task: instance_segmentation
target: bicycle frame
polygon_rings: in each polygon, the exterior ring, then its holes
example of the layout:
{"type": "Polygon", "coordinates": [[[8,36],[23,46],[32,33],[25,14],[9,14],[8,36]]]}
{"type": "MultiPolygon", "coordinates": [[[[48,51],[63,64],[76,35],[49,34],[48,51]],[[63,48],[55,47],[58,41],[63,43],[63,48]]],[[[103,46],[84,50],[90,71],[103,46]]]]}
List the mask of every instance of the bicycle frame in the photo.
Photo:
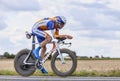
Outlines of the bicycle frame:
{"type": "MultiPolygon", "coordinates": [[[[49,56],[57,51],[59,53],[60,57],[62,63],[65,63],[64,58],[60,52],[59,44],[59,40],[58,42],[56,41],[52,42],[48,43],[51,44],[52,43],[53,45],[52,49],[48,52],[48,53],[42,60],[42,64],[44,64],[46,60],[47,60],[49,56]]],[[[31,65],[35,65],[35,63],[28,63],[27,61],[31,55],[33,50],[35,49],[35,45],[40,43],[36,43],[35,39],[35,35],[32,35],[32,50],[30,50],[29,54],[27,56],[24,61],[24,64],[31,65]]]]}
{"type": "Polygon", "coordinates": [[[27,35],[32,36],[32,45],[32,51],[31,49],[29,53],[23,62],[24,64],[31,65],[36,65],[33,63],[28,63],[27,61],[30,57],[32,53],[32,52],[35,48],[35,44],[34,45],[33,43],[35,43],[35,39],[35,35],[31,35],[27,33],[29,32],[26,32],[26,37],[29,39],[31,38],[31,37],[29,38],[27,36],[27,35]]]}
{"type": "Polygon", "coordinates": [[[47,56],[43,58],[42,63],[46,63],[45,62],[51,54],[54,54],[57,50],[60,56],[61,62],[64,63],[65,63],[64,58],[60,52],[60,49],[58,44],[60,43],[54,42],[50,42],[53,43],[53,48],[48,52],[47,56]]]}

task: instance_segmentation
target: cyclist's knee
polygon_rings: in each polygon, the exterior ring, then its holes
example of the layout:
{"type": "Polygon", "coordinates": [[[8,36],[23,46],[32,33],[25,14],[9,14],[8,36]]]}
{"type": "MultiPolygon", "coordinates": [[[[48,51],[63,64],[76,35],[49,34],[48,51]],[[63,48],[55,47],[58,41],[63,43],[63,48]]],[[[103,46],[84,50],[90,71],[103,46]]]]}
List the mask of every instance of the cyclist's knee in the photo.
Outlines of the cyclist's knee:
{"type": "Polygon", "coordinates": [[[50,42],[52,39],[52,37],[51,36],[47,36],[46,40],[45,38],[46,42],[50,42]]]}
{"type": "Polygon", "coordinates": [[[46,46],[46,45],[42,47],[44,51],[45,50],[47,49],[46,46]]]}
{"type": "Polygon", "coordinates": [[[39,45],[44,48],[46,44],[50,42],[52,39],[52,37],[48,37],[39,45]]]}

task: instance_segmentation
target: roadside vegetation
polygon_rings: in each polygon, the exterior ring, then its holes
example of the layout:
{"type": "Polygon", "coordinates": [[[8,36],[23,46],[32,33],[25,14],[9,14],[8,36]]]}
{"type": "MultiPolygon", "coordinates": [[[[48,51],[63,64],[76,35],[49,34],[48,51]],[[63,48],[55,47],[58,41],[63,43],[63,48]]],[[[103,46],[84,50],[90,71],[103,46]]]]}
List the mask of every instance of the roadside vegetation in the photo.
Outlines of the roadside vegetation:
{"type": "Polygon", "coordinates": [[[16,54],[11,54],[8,52],[4,52],[4,54],[2,55],[0,55],[0,59],[6,59],[4,58],[10,59],[14,59],[15,55],[16,54]]]}
{"type": "MultiPolygon", "coordinates": [[[[88,71],[82,70],[84,71],[77,72],[77,71],[72,74],[71,76],[76,76],[81,77],[79,76],[84,77],[82,76],[87,77],[120,77],[120,70],[114,70],[106,72],[90,71],[88,71]]],[[[0,70],[0,75],[20,75],[14,71],[4,70],[0,70]]],[[[56,74],[52,72],[49,72],[49,73],[45,75],[40,72],[41,71],[37,71],[32,75],[30,76],[56,76],[56,74]]]]}
{"type": "MultiPolygon", "coordinates": [[[[78,63],[78,64],[76,71],[70,76],[86,76],[84,77],[91,76],[97,76],[112,77],[120,77],[120,58],[114,58],[106,57],[100,56],[102,57],[97,56],[91,57],[83,56],[79,57],[81,56],[77,57],[78,63]]],[[[15,54],[11,54],[7,52],[5,52],[0,58],[0,75],[20,75],[14,70],[13,61],[13,60],[15,56],[15,54]]],[[[48,71],[49,69],[49,74],[45,75],[41,73],[42,72],[37,70],[32,76],[56,76],[56,74],[52,72],[53,71],[49,68],[48,71]]],[[[50,67],[50,60],[45,63],[47,65],[46,67],[50,67]]]]}

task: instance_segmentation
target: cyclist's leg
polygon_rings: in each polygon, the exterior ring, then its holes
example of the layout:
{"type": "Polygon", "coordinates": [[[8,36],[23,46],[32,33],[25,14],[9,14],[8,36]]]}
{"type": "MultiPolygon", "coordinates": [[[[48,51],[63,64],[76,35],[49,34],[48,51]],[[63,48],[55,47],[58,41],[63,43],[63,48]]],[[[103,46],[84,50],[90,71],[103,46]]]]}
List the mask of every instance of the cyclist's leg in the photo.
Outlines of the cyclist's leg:
{"type": "Polygon", "coordinates": [[[46,39],[43,41],[41,43],[42,48],[41,53],[41,57],[44,58],[44,55],[46,51],[46,44],[50,42],[52,39],[52,38],[49,34],[45,32],[46,34],[46,39]]]}
{"type": "Polygon", "coordinates": [[[41,58],[43,59],[44,58],[44,54],[45,54],[47,48],[45,47],[47,46],[43,46],[41,49],[41,58]]]}
{"type": "Polygon", "coordinates": [[[44,32],[46,35],[45,40],[42,41],[41,44],[42,47],[46,46],[46,44],[50,42],[52,39],[52,38],[48,33],[44,32]]]}
{"type": "MultiPolygon", "coordinates": [[[[40,48],[39,46],[36,50],[35,48],[35,54],[37,50],[37,54],[38,58],[37,57],[38,61],[40,57],[39,54],[39,52],[38,52],[42,46],[42,52],[41,50],[42,54],[41,55],[43,59],[44,55],[44,54],[46,50],[46,47],[45,47],[47,43],[51,41],[50,37],[47,35],[48,34],[43,31],[37,30],[39,31],[33,32],[36,36],[39,43],[40,43],[40,48]]],[[[47,74],[48,73],[46,69],[44,67],[40,69],[42,72],[42,73],[47,74]]]]}
{"type": "MultiPolygon", "coordinates": [[[[46,35],[46,36],[45,40],[42,41],[40,45],[42,48],[41,53],[41,57],[43,60],[44,56],[44,55],[46,51],[46,44],[50,42],[52,39],[52,38],[48,33],[44,32],[46,35]]],[[[47,74],[48,73],[46,69],[44,67],[41,69],[42,73],[47,74]]]]}
{"type": "MultiPolygon", "coordinates": [[[[40,43],[45,40],[46,36],[46,35],[43,31],[36,29],[31,32],[35,35],[36,35],[38,42],[40,43]]],[[[33,53],[34,53],[36,58],[39,60],[41,59],[39,54],[39,50],[40,50],[42,46],[41,45],[38,47],[34,50],[33,49],[33,53]]]]}

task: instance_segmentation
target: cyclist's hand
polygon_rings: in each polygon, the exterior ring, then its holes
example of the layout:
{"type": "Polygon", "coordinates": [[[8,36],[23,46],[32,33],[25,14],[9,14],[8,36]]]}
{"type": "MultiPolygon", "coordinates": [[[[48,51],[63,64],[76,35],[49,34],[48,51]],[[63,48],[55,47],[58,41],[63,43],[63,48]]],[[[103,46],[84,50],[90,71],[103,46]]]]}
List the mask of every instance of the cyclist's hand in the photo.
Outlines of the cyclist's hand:
{"type": "Polygon", "coordinates": [[[56,39],[70,39],[74,38],[70,35],[59,35],[61,36],[56,36],[56,39]]]}
{"type": "Polygon", "coordinates": [[[70,39],[74,38],[70,35],[66,35],[65,38],[70,39]]]}

